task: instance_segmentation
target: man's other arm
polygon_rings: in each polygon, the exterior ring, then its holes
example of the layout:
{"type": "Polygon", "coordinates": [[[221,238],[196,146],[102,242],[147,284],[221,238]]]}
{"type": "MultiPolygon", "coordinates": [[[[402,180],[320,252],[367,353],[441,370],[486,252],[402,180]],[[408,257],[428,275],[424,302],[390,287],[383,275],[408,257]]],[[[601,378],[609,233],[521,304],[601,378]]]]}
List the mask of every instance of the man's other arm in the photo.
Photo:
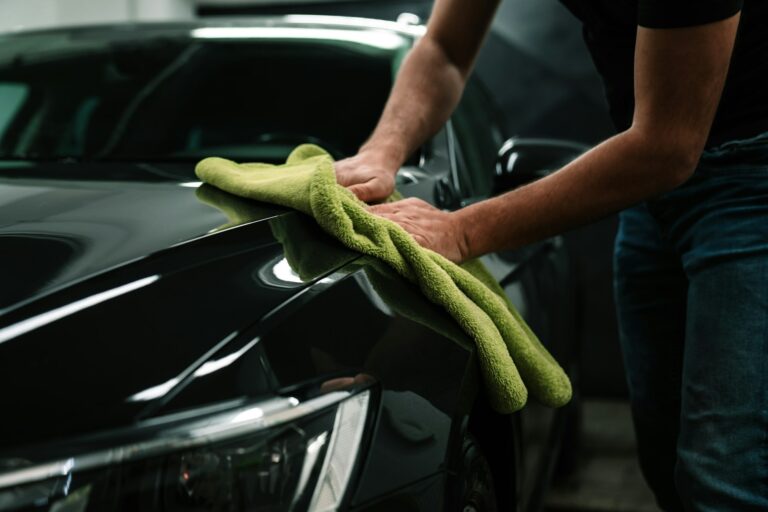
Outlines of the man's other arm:
{"type": "Polygon", "coordinates": [[[374,212],[399,223],[422,244],[456,261],[463,260],[501,249],[518,247],[584,224],[675,188],[687,180],[694,171],[707,140],[725,82],[739,21],[739,13],[729,19],[695,27],[668,29],[638,29],[635,59],[635,110],[633,124],[629,129],[605,141],[562,169],[534,183],[452,213],[443,212],[417,200],[408,200],[375,207],[374,212]]]}
{"type": "Polygon", "coordinates": [[[365,202],[385,199],[394,189],[394,177],[403,162],[425,141],[442,127],[456,106],[500,0],[436,0],[426,32],[404,61],[379,122],[370,138],[360,149],[356,156],[337,162],[336,166],[337,178],[340,184],[346,186],[365,202]]]}

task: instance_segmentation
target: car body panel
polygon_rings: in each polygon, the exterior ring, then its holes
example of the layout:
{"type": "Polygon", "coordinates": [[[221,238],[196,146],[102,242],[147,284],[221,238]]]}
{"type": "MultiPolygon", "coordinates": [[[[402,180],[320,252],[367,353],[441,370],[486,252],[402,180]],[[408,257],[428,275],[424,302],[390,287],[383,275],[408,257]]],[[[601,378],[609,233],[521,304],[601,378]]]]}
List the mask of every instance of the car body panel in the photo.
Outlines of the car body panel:
{"type": "MultiPolygon", "coordinates": [[[[222,213],[205,205],[178,182],[146,183],[129,177],[116,181],[39,178],[36,169],[44,165],[22,167],[20,173],[7,166],[0,170],[0,234],[4,249],[1,256],[4,288],[0,294],[0,311],[91,276],[184,242],[203,236],[226,221],[222,213]]],[[[105,173],[122,171],[102,163],[99,169],[105,173]]],[[[278,214],[279,210],[265,211],[265,216],[278,214]]],[[[59,165],[62,174],[66,176],[67,166],[59,165]]],[[[131,170],[129,165],[124,165],[124,173],[131,170]]]]}
{"type": "MultiPolygon", "coordinates": [[[[38,222],[61,236],[72,236],[82,246],[104,242],[98,235],[110,219],[100,218],[93,232],[66,233],[72,221],[58,217],[60,210],[75,218],[101,203],[124,231],[148,233],[173,206],[188,217],[174,229],[161,226],[153,245],[151,236],[144,237],[145,253],[129,246],[102,266],[88,267],[84,264],[66,280],[48,276],[56,284],[3,315],[0,349],[0,382],[5,390],[0,405],[5,415],[16,419],[3,425],[1,455],[40,463],[74,445],[89,446],[88,433],[103,444],[103,432],[124,429],[142,420],[238,399],[289,393],[301,384],[339,375],[367,374],[384,388],[379,413],[385,419],[374,435],[364,468],[374,468],[375,477],[363,478],[355,499],[359,503],[443,471],[454,419],[468,412],[460,397],[477,382],[459,379],[473,366],[471,344],[445,313],[425,299],[416,288],[391,275],[376,275],[375,285],[368,278],[377,270],[355,262],[359,257],[325,234],[303,214],[248,203],[248,214],[232,227],[221,211],[201,201],[195,189],[174,183],[140,183],[92,181],[60,184],[80,194],[74,204],[63,201],[38,222]],[[321,261],[324,253],[329,264],[306,282],[294,273],[269,272],[286,259],[287,235],[297,237],[321,261]],[[155,276],[145,285],[75,311],[25,332],[17,326],[76,302],[75,297],[91,297],[155,276]],[[457,340],[451,341],[429,326],[403,316],[386,302],[403,296],[427,311],[433,325],[446,324],[457,340]],[[327,322],[328,311],[341,307],[343,322],[327,322]],[[386,300],[375,291],[382,286],[389,288],[386,300]],[[142,196],[141,208],[128,207],[142,196]],[[106,368],[111,378],[107,386],[103,378],[106,368]],[[410,460],[406,472],[397,464],[410,460]],[[207,234],[218,225],[226,229],[207,234]],[[9,337],[15,326],[20,334],[9,337]],[[279,231],[283,244],[274,237],[279,231]]],[[[16,275],[29,275],[38,264],[37,248],[31,246],[28,253],[15,255],[16,275]]],[[[20,223],[4,226],[5,233],[35,233],[21,221],[29,207],[16,194],[20,223]]],[[[29,170],[22,186],[44,193],[58,189],[53,181],[39,187],[29,170]]],[[[0,191],[16,191],[6,182],[0,191]]],[[[230,206],[241,199],[229,196],[230,206]]]]}
{"type": "MultiPolygon", "coordinates": [[[[362,379],[376,390],[371,419],[347,505],[364,511],[401,502],[405,510],[443,510],[452,494],[468,424],[482,390],[471,340],[444,311],[427,300],[414,285],[339,244],[303,214],[238,198],[195,182],[192,162],[129,161],[87,161],[67,157],[53,162],[0,162],[0,240],[5,286],[0,297],[0,412],[14,420],[0,425],[0,462],[13,460],[28,464],[105,446],[158,419],[256,400],[321,393],[344,379],[362,379]]],[[[568,257],[557,238],[519,250],[486,256],[482,259],[541,339],[561,361],[570,361],[572,351],[568,257]]],[[[399,183],[402,193],[439,204],[439,190],[450,190],[454,200],[478,200],[487,179],[469,180],[460,173],[481,172],[470,163],[488,161],[469,150],[462,136],[471,126],[455,130],[450,123],[410,165],[411,177],[399,183]]],[[[552,457],[551,435],[559,414],[549,412],[496,418],[502,436],[515,439],[516,450],[497,454],[505,471],[503,478],[519,507],[527,507],[552,457]]],[[[256,26],[329,25],[353,32],[358,21],[313,19],[259,21],[256,26]]],[[[103,34],[128,40],[136,39],[136,26],[114,35],[104,27],[73,32],[90,45],[103,34]]],[[[406,39],[417,37],[423,30],[372,23],[365,31],[393,30],[406,39]]],[[[171,32],[217,27],[210,23],[172,26],[171,32]]],[[[223,28],[250,27],[246,21],[223,28]]]]}

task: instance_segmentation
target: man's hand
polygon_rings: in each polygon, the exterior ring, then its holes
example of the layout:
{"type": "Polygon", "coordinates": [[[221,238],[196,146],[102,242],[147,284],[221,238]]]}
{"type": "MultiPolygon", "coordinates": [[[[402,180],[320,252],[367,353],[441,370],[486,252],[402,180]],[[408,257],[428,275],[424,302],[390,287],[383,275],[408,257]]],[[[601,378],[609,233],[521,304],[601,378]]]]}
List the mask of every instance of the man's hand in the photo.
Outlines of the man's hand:
{"type": "Polygon", "coordinates": [[[412,198],[374,206],[368,208],[372,213],[395,222],[405,229],[421,245],[436,252],[457,263],[464,261],[467,257],[467,251],[465,231],[456,214],[439,210],[423,200],[412,198]]]}
{"type": "Polygon", "coordinates": [[[389,167],[368,157],[364,154],[360,154],[339,161],[335,163],[336,178],[338,183],[353,192],[361,200],[369,203],[385,200],[394,190],[396,169],[393,170],[389,167]]]}
{"type": "Polygon", "coordinates": [[[426,34],[418,40],[403,62],[379,122],[370,137],[361,148],[357,156],[340,161],[336,164],[337,182],[350,189],[357,197],[366,202],[382,201],[393,192],[395,174],[402,163],[430,137],[441,129],[460,99],[466,81],[500,0],[435,0],[426,34]]]}

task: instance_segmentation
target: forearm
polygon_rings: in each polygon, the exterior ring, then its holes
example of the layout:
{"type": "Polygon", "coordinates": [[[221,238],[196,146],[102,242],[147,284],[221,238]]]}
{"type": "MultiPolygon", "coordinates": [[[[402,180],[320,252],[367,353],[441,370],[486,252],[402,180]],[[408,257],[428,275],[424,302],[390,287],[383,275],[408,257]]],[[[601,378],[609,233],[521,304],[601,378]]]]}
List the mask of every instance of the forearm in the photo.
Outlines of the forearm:
{"type": "Polygon", "coordinates": [[[372,207],[371,211],[397,223],[412,235],[417,242],[457,262],[501,249],[513,248],[545,238],[591,221],[677,187],[690,177],[700,157],[709,133],[725,81],[739,20],[739,14],[718,22],[678,29],[638,29],[635,63],[635,112],[631,128],[598,146],[556,173],[529,185],[452,213],[441,211],[421,200],[413,199],[372,207]]]}
{"type": "Polygon", "coordinates": [[[410,155],[445,123],[459,100],[464,86],[465,78],[460,69],[450,61],[438,43],[426,35],[415,47],[404,61],[379,123],[370,138],[360,150],[360,154],[367,154],[394,173],[410,155]]]}
{"type": "Polygon", "coordinates": [[[562,169],[540,180],[492,199],[466,207],[454,214],[464,233],[464,258],[471,258],[494,251],[519,247],[587,223],[674,188],[687,179],[696,164],[695,152],[683,153],[649,143],[650,138],[631,129],[606,141],[562,169]]]}

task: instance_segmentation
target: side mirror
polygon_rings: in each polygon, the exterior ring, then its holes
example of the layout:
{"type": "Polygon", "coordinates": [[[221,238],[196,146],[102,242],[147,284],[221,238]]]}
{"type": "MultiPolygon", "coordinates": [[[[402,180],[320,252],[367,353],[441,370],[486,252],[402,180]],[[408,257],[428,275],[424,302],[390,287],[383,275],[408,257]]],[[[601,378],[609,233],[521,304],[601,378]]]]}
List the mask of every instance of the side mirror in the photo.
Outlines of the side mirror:
{"type": "Polygon", "coordinates": [[[553,139],[523,138],[510,138],[501,147],[498,154],[493,183],[493,195],[499,194],[541,178],[559,169],[589,149],[589,146],[575,142],[553,139]]]}

